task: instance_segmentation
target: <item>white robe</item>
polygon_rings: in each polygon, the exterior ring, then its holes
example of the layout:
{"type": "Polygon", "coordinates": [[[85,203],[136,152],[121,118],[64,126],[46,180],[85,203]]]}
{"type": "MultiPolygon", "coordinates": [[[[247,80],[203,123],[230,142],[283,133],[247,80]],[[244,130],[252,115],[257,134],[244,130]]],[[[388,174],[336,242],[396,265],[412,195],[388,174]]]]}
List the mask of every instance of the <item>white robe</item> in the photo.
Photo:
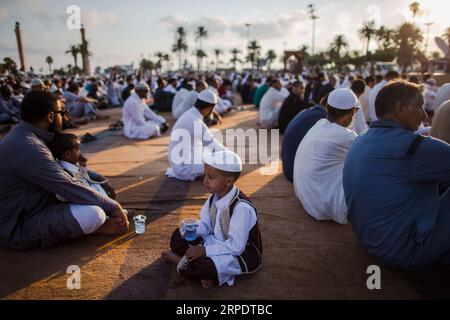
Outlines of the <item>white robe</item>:
{"type": "Polygon", "coordinates": [[[436,98],[434,102],[434,110],[436,111],[445,101],[450,100],[450,83],[447,83],[442,86],[439,89],[436,95],[436,98]]]}
{"type": "Polygon", "coordinates": [[[150,109],[140,97],[134,92],[133,92],[125,102],[122,113],[124,125],[124,136],[130,139],[147,139],[153,136],[160,136],[160,125],[166,122],[165,118],[158,115],[150,109]]]}
{"type": "Polygon", "coordinates": [[[278,118],[281,107],[284,101],[289,94],[288,90],[284,88],[279,91],[272,87],[270,87],[261,100],[259,113],[260,119],[260,123],[263,128],[269,128],[267,129],[275,128],[278,124],[278,118]]]}
{"type": "Polygon", "coordinates": [[[363,108],[361,106],[361,101],[359,98],[358,102],[359,110],[355,113],[354,117],[353,122],[350,128],[357,134],[359,135],[363,132],[368,129],[368,128],[364,114],[363,108]]]}
{"type": "Polygon", "coordinates": [[[197,231],[197,235],[203,238],[206,252],[206,256],[212,259],[217,270],[218,275],[219,285],[226,283],[230,286],[234,284],[234,276],[242,273],[239,263],[236,257],[242,254],[245,249],[251,229],[255,226],[257,219],[256,213],[253,207],[246,203],[242,202],[238,203],[235,207],[234,212],[230,220],[228,239],[224,239],[220,226],[220,216],[223,210],[230,205],[238,190],[237,186],[233,186],[232,190],[219,200],[216,193],[213,198],[213,204],[217,209],[216,221],[214,230],[211,230],[211,221],[209,211],[209,201],[206,201],[200,212],[200,219],[197,231]]]}
{"type": "Polygon", "coordinates": [[[172,128],[168,154],[168,159],[171,166],[166,172],[167,176],[176,178],[182,180],[192,181],[204,174],[203,152],[205,147],[218,151],[226,149],[222,143],[217,140],[205,124],[203,120],[203,116],[196,107],[192,107],[181,116],[176,122],[173,128],[172,128]],[[179,160],[180,154],[183,159],[179,160]],[[188,135],[186,138],[184,135],[188,135]]]}
{"type": "Polygon", "coordinates": [[[208,90],[212,91],[216,96],[218,100],[217,105],[216,103],[215,109],[219,114],[223,114],[225,113],[231,108],[232,104],[230,101],[223,99],[220,97],[217,90],[213,88],[209,88],[208,90]]]}
{"type": "Polygon", "coordinates": [[[346,156],[350,147],[357,135],[352,131],[337,124],[329,122],[327,119],[321,119],[311,128],[301,142],[297,150],[294,162],[294,171],[293,178],[295,193],[297,197],[301,202],[307,213],[318,220],[333,220],[340,224],[347,224],[347,209],[345,201],[343,186],[343,167],[346,156]]]}
{"type": "Polygon", "coordinates": [[[176,116],[174,112],[174,117],[177,119],[181,117],[182,113],[183,114],[192,107],[194,107],[196,102],[198,98],[199,93],[195,90],[193,90],[189,92],[188,93],[185,97],[178,111],[176,116]]]}
{"type": "Polygon", "coordinates": [[[376,117],[375,101],[378,94],[381,90],[387,83],[387,81],[386,80],[382,80],[382,81],[374,86],[371,91],[369,97],[369,113],[370,119],[368,119],[369,121],[370,122],[378,120],[377,115],[376,117]]]}
{"type": "Polygon", "coordinates": [[[183,88],[175,94],[175,95],[172,102],[172,115],[177,119],[183,114],[185,110],[182,109],[185,98],[189,95],[189,91],[187,89],[183,88]]]}

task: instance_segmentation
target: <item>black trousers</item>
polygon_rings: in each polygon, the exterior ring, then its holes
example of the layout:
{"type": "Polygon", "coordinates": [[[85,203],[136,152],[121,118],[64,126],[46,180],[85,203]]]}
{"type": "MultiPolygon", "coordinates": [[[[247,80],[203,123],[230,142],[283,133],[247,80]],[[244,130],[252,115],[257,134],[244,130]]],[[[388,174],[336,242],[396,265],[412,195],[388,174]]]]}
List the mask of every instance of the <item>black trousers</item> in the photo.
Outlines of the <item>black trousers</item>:
{"type": "MultiPolygon", "coordinates": [[[[189,263],[187,268],[183,270],[180,270],[180,274],[190,279],[197,280],[201,280],[212,279],[218,282],[217,270],[211,258],[205,257],[201,257],[189,263]]],[[[203,240],[199,237],[193,241],[188,241],[183,238],[182,237],[178,229],[176,229],[173,234],[171,238],[170,244],[171,250],[175,253],[180,256],[184,256],[189,248],[191,246],[203,244],[203,240]]]]}

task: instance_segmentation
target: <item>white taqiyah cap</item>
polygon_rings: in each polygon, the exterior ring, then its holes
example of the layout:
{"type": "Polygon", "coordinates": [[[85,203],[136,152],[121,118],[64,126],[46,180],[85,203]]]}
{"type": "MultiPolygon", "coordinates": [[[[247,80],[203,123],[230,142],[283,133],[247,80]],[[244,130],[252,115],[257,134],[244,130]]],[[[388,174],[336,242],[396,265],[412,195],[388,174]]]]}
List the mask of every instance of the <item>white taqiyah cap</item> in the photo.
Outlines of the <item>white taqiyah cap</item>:
{"type": "Polygon", "coordinates": [[[140,81],[142,82],[140,82],[136,85],[135,89],[140,90],[145,90],[150,91],[150,88],[146,82],[140,81]]]}
{"type": "Polygon", "coordinates": [[[212,152],[207,152],[204,158],[204,162],[208,165],[222,171],[229,172],[242,172],[242,162],[239,156],[235,153],[227,149],[222,151],[212,152]]]}
{"type": "Polygon", "coordinates": [[[31,86],[36,86],[41,85],[43,86],[44,84],[42,80],[38,78],[33,78],[31,82],[31,86]]]}
{"type": "Polygon", "coordinates": [[[337,109],[345,110],[349,110],[356,107],[358,103],[357,97],[356,96],[350,89],[344,88],[340,88],[333,90],[330,94],[327,101],[328,105],[337,109]]]}
{"type": "Polygon", "coordinates": [[[215,93],[210,90],[206,89],[199,93],[198,98],[198,99],[208,103],[216,105],[218,101],[218,99],[215,93]]]}

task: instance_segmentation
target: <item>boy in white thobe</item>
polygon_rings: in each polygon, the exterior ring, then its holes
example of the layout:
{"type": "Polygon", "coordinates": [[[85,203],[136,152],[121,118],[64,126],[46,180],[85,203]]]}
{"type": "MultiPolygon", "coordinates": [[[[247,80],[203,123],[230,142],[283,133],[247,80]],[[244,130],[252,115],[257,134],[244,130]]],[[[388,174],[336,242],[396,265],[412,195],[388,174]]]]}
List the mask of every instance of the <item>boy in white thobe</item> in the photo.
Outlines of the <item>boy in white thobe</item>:
{"type": "Polygon", "coordinates": [[[171,239],[171,251],[163,251],[162,256],[166,259],[177,264],[178,273],[191,279],[200,280],[203,288],[210,288],[216,284],[221,285],[226,283],[230,286],[234,284],[235,275],[254,273],[262,267],[262,246],[261,237],[257,221],[257,210],[246,195],[234,185],[242,170],[242,164],[240,158],[233,152],[227,150],[205,156],[205,172],[204,185],[208,192],[212,193],[201,210],[196,233],[197,238],[193,241],[184,240],[185,230],[183,226],[174,232],[171,239]]]}
{"type": "Polygon", "coordinates": [[[158,115],[149,108],[145,102],[147,95],[150,90],[149,86],[145,82],[141,82],[136,86],[135,90],[126,101],[123,108],[122,114],[124,125],[124,136],[130,139],[148,139],[153,136],[159,136],[168,129],[165,118],[158,115]]]}
{"type": "Polygon", "coordinates": [[[319,120],[308,132],[298,147],[294,162],[294,173],[293,178],[295,193],[302,204],[307,213],[317,220],[332,220],[340,224],[347,224],[347,207],[345,201],[342,178],[344,162],[349,149],[357,135],[348,128],[357,109],[358,101],[354,93],[348,89],[336,89],[329,95],[327,104],[328,118],[319,120]]]}

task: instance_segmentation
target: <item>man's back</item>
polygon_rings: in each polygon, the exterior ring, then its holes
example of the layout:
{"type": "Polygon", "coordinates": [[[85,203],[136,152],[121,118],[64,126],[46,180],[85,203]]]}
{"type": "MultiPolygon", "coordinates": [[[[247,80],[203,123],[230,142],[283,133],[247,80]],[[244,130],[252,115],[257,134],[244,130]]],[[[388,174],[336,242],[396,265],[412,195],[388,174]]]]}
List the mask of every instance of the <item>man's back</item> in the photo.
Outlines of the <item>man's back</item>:
{"type": "Polygon", "coordinates": [[[439,182],[448,183],[450,179],[450,146],[440,141],[429,138],[422,138],[393,121],[375,121],[367,132],[358,137],[349,151],[344,167],[343,183],[348,211],[348,217],[361,244],[369,253],[381,259],[383,263],[407,269],[416,263],[410,257],[415,255],[414,251],[434,228],[439,205],[439,182]]]}
{"type": "Polygon", "coordinates": [[[306,211],[315,218],[319,220],[327,220],[331,219],[339,223],[343,224],[347,222],[346,215],[346,210],[342,185],[342,170],[345,158],[350,147],[356,136],[354,132],[348,129],[326,119],[321,119],[310,129],[300,144],[295,157],[294,166],[294,188],[297,196],[302,203],[306,211]]]}
{"type": "Polygon", "coordinates": [[[283,174],[289,181],[293,181],[294,158],[295,159],[296,152],[300,143],[309,130],[321,119],[326,118],[326,110],[320,105],[307,109],[300,113],[291,121],[287,127],[283,137],[282,152],[283,174]]]}

